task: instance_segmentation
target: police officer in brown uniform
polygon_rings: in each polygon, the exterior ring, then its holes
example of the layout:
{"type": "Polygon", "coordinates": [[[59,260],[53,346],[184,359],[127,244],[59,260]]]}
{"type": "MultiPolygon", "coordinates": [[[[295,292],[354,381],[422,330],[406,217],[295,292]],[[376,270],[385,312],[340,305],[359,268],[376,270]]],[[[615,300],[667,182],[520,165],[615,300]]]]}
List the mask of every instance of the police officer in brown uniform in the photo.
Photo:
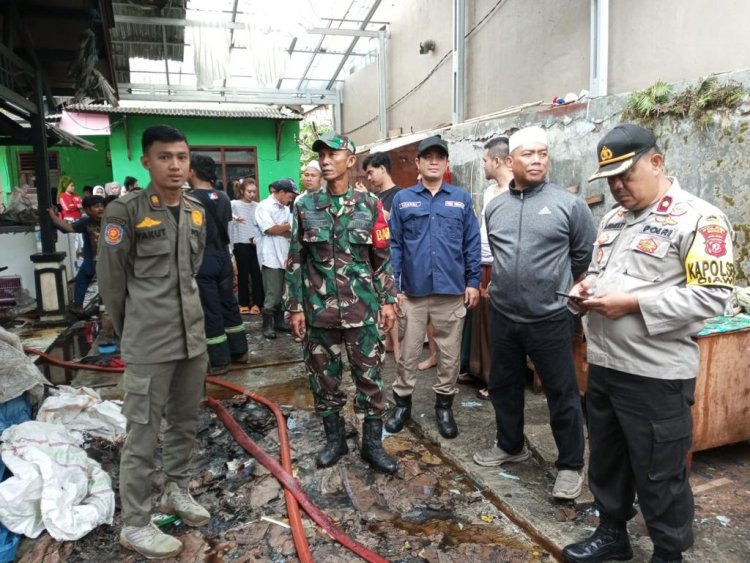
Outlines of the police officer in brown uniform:
{"type": "Polygon", "coordinates": [[[735,283],[730,222],[719,209],[681,188],[677,178],[665,175],[663,155],[650,131],[633,124],[616,125],[598,144],[599,168],[591,179],[606,178],[617,205],[601,221],[587,278],[572,288],[573,306],[585,314],[589,371],[586,398],[590,450],[589,484],[600,514],[600,525],[590,537],[563,548],[565,562],[590,563],[633,558],[625,523],[636,514],[633,504],[636,493],[654,550],[651,563],[682,562],[682,553],[692,545],[694,506],[685,459],[691,443],[695,380],[699,364],[699,349],[692,337],[702,328],[704,320],[722,313],[735,283]]]}
{"type": "Polygon", "coordinates": [[[203,316],[195,275],[201,264],[205,240],[205,213],[199,203],[181,193],[188,175],[190,155],[186,138],[180,131],[164,124],[145,129],[142,139],[142,164],[150,173],[151,181],[146,190],[135,191],[108,204],[103,218],[97,269],[101,295],[121,341],[122,356],[126,364],[122,385],[125,393],[123,411],[127,419],[127,436],[121,454],[119,487],[122,506],[123,528],[120,535],[120,544],[150,558],[174,556],[183,548],[178,539],[163,533],[150,522],[152,476],[155,469],[154,454],[162,418],[166,418],[167,428],[164,434],[162,464],[167,484],[161,502],[161,511],[177,514],[187,525],[200,526],[209,520],[210,514],[192,498],[188,491],[188,469],[197,428],[199,404],[203,396],[207,358],[203,316]]]}

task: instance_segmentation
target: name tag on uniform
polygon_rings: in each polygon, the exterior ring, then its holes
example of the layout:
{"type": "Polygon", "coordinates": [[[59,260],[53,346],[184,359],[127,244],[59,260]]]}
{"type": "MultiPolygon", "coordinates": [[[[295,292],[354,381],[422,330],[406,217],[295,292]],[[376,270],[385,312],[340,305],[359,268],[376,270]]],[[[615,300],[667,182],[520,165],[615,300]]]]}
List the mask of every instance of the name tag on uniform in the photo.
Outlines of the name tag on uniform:
{"type": "Polygon", "coordinates": [[[421,207],[421,202],[419,201],[407,201],[405,202],[401,202],[399,205],[399,209],[408,208],[412,208],[410,207],[416,208],[421,207]]]}
{"type": "Polygon", "coordinates": [[[465,206],[464,202],[458,201],[449,200],[445,202],[445,206],[448,207],[455,207],[463,209],[465,206]]]}

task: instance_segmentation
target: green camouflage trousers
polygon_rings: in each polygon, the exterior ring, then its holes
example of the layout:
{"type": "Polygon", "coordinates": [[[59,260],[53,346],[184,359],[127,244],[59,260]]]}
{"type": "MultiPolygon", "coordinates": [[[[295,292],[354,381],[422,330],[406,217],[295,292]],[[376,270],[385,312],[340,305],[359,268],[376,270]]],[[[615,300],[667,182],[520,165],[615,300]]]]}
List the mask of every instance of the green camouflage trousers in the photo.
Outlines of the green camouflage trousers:
{"type": "Polygon", "coordinates": [[[384,409],[384,399],[381,369],[384,360],[385,348],[384,337],[376,324],[356,328],[334,329],[308,327],[304,350],[304,358],[317,413],[323,416],[340,411],[347,401],[346,393],[340,389],[343,368],[341,353],[342,344],[346,349],[353,379],[356,386],[354,401],[355,411],[363,413],[367,416],[381,416],[384,409]]]}

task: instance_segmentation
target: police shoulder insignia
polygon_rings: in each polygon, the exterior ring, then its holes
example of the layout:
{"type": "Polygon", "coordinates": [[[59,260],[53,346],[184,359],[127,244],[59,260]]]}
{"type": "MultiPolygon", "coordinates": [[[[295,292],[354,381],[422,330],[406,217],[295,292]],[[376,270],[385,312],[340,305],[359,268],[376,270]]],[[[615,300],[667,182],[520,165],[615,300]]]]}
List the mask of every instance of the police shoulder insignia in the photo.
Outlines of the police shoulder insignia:
{"type": "Polygon", "coordinates": [[[685,260],[686,282],[690,285],[728,287],[734,287],[735,279],[735,273],[730,233],[724,221],[714,216],[701,218],[697,226],[694,240],[685,260]]]}
{"type": "Polygon", "coordinates": [[[105,243],[109,246],[115,246],[119,245],[122,241],[124,237],[124,229],[122,225],[113,223],[108,223],[104,229],[104,237],[105,243]]]}
{"type": "Polygon", "coordinates": [[[200,210],[194,209],[191,213],[191,217],[194,224],[199,227],[203,225],[203,215],[200,210]]]}

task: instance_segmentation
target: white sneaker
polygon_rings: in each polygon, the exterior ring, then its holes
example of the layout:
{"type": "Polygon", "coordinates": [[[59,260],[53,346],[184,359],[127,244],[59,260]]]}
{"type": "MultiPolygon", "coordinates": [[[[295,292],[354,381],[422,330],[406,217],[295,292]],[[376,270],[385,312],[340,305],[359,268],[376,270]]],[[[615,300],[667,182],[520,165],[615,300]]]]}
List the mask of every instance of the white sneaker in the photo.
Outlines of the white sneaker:
{"type": "Polygon", "coordinates": [[[554,486],[552,495],[554,498],[571,500],[577,498],[582,493],[583,477],[582,471],[570,470],[559,470],[554,486]]]}
{"type": "Polygon", "coordinates": [[[201,526],[208,522],[210,518],[210,514],[206,509],[193,499],[187,490],[179,488],[177,484],[173,482],[168,482],[165,491],[160,500],[160,511],[167,514],[176,514],[188,525],[195,527],[201,526]]]}
{"type": "Polygon", "coordinates": [[[147,525],[142,527],[134,526],[124,526],[121,531],[119,538],[119,543],[124,547],[135,551],[149,559],[156,559],[170,557],[177,555],[182,549],[183,545],[181,541],[174,537],[164,533],[156,527],[152,522],[147,525]]]}

